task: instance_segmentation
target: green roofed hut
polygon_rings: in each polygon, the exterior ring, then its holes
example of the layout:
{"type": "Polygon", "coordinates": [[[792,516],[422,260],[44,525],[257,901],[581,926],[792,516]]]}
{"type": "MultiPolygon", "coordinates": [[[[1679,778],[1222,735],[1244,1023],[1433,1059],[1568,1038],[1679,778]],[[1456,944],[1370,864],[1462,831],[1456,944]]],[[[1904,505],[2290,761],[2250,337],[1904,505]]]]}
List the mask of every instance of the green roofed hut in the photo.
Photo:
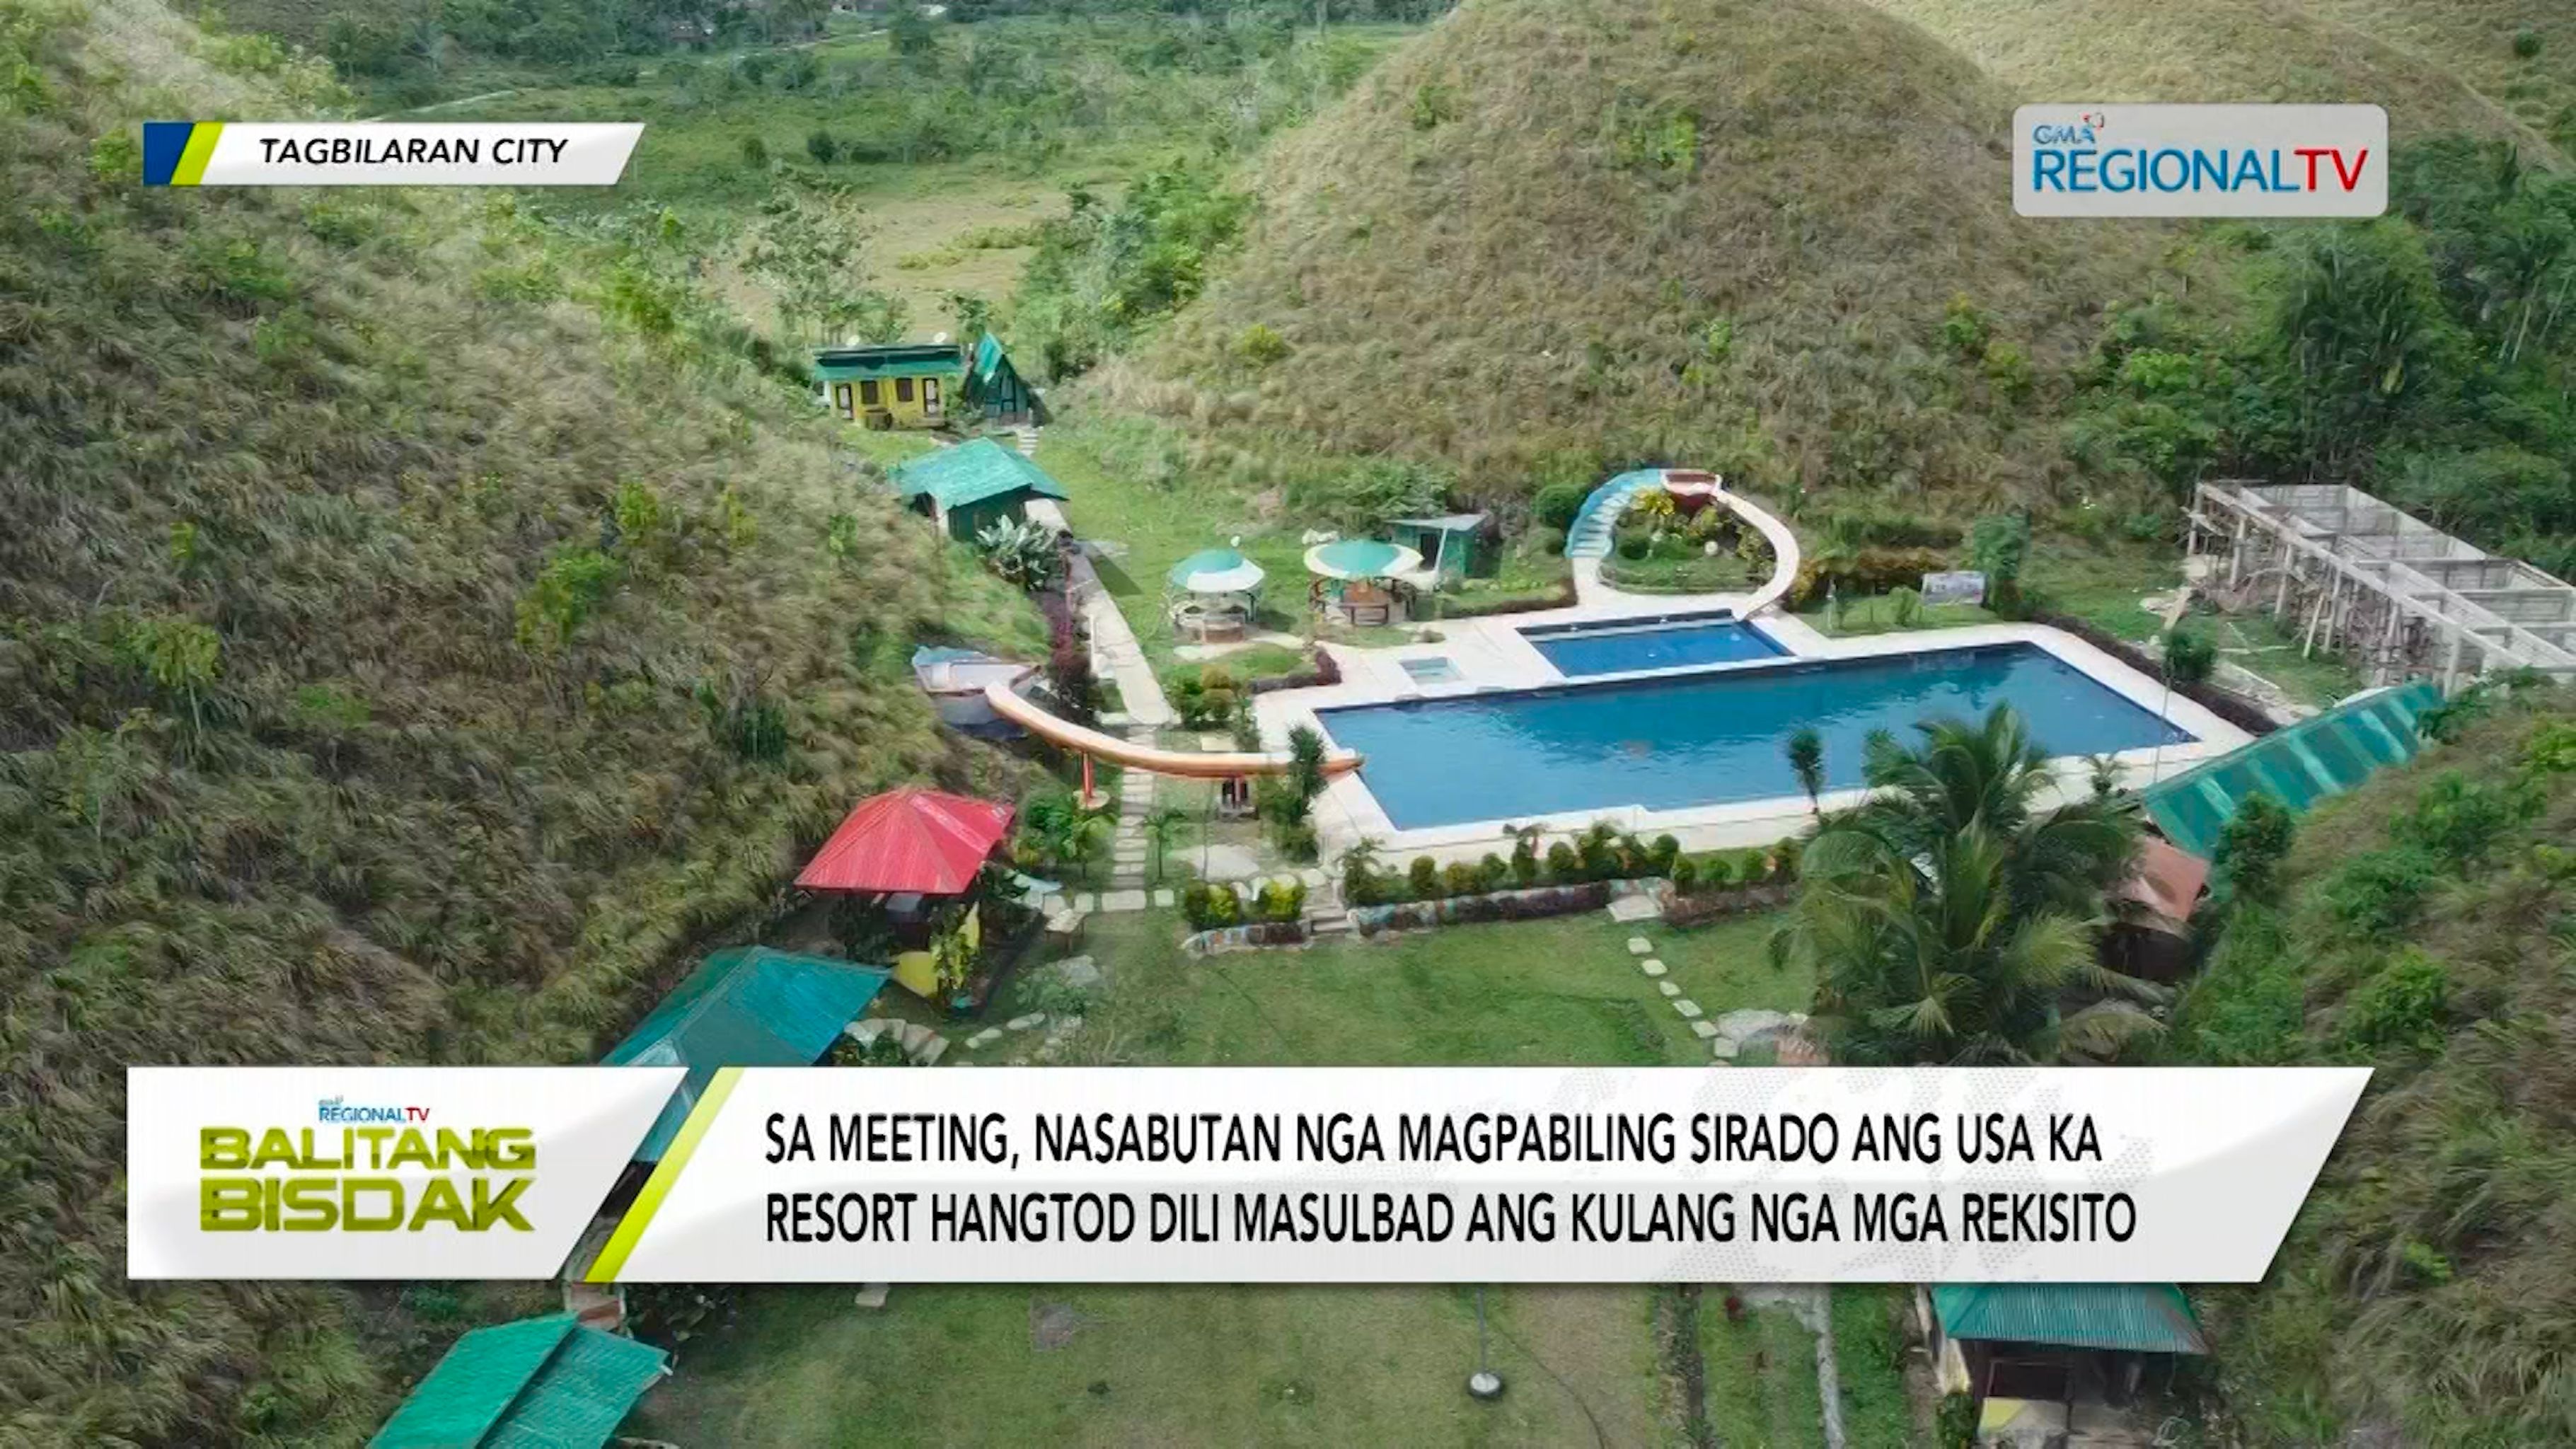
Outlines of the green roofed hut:
{"type": "Polygon", "coordinates": [[[1025,519],[1032,499],[1066,500],[1068,493],[1038,466],[1015,450],[988,438],[980,438],[908,461],[893,470],[895,491],[907,506],[938,522],[954,539],[971,542],[980,531],[999,521],[1025,519]]]}
{"type": "Polygon", "coordinates": [[[2181,1288],[2170,1284],[2119,1283],[1942,1284],[1929,1289],[1934,1361],[1941,1390],[1969,1392],[1979,1405],[1979,1442],[2079,1442],[2120,1429],[2148,1366],[2170,1367],[2174,1355],[2206,1355],[2210,1346],[2181,1288]]]}
{"type": "Polygon", "coordinates": [[[669,1355],[660,1349],[580,1324],[567,1312],[479,1329],[462,1335],[370,1441],[372,1449],[595,1449],[607,1443],[641,1396],[668,1372],[669,1355]]]}
{"type": "Polygon", "coordinates": [[[968,406],[979,410],[987,422],[1002,424],[1042,424],[1052,420],[1041,398],[1017,371],[997,337],[987,334],[976,344],[961,387],[961,400],[968,406]]]}
{"type": "Polygon", "coordinates": [[[1391,519],[1388,525],[1396,543],[1411,548],[1425,560],[1424,568],[1432,577],[1444,582],[1491,574],[1496,564],[1489,515],[1480,511],[1431,516],[1391,519]]]}
{"type": "Polygon", "coordinates": [[[659,1162],[718,1069],[727,1066],[810,1066],[822,1057],[842,1030],[865,1011],[892,973],[884,968],[754,946],[716,952],[667,996],[602,1062],[607,1065],[684,1066],[687,1076],[633,1155],[637,1163],[659,1162]]]}
{"type": "Polygon", "coordinates": [[[2213,858],[2220,835],[2246,797],[2263,792],[2297,815],[2321,801],[2354,789],[2381,768],[2408,762],[2421,748],[2420,718],[2442,700],[2439,688],[2427,680],[2398,687],[2374,692],[2264,736],[2237,750],[2147,787],[2141,794],[2143,806],[2161,834],[2176,847],[2205,859],[2213,858]]]}

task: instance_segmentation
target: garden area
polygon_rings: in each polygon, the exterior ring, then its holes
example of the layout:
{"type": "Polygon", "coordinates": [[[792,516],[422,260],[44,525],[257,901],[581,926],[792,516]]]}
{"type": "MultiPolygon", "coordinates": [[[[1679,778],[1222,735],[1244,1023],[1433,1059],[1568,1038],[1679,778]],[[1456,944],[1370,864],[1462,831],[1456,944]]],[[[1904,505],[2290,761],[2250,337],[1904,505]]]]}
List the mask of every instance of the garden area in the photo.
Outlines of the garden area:
{"type": "MultiPolygon", "coordinates": [[[[1497,1287],[1486,1292],[1491,1363],[1513,1386],[1498,1404],[1476,1404],[1461,1387],[1477,1351],[1474,1290],[1462,1287],[898,1287],[882,1311],[854,1309],[844,1288],[745,1288],[689,1352],[688,1369],[647,1400],[637,1431],[676,1442],[739,1444],[1026,1442],[1097,1444],[1241,1442],[1651,1443],[1714,1432],[1724,1443],[1822,1444],[1813,1339],[1784,1306],[1760,1307],[1740,1325],[1725,1318],[1721,1288],[1699,1294],[1695,1359],[1671,1339],[1678,1290],[1648,1287],[1497,1287]]],[[[1379,940],[1191,959],[1178,948],[1181,923],[1166,911],[1098,918],[1085,945],[1106,968],[1062,1061],[1071,1064],[1679,1065],[1706,1062],[1706,1050],[1652,988],[1625,943],[1642,933],[1678,983],[1714,1013],[1748,1006],[1799,1010],[1812,992],[1802,965],[1773,966],[1763,947],[1775,917],[1748,914],[1692,929],[1614,924],[1599,914],[1408,933],[1379,940]]],[[[1884,1338],[1864,1338],[1838,1355],[1843,1417],[1853,1432],[1904,1421],[1903,1380],[1884,1338]]],[[[1026,974],[1005,986],[994,1010],[1066,1009],[1062,997],[1026,974]]],[[[1863,1326],[1888,1293],[1852,1288],[1863,1326]]]]}

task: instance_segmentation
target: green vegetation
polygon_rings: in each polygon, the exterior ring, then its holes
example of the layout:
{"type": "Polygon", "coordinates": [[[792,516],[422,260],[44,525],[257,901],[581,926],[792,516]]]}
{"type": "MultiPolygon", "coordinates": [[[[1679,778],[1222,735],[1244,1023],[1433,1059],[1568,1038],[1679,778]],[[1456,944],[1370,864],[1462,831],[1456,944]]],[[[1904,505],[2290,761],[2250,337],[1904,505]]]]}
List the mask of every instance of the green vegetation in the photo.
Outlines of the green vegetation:
{"type": "Polygon", "coordinates": [[[2564,1003],[2575,873],[2564,845],[2576,828],[2576,737],[2566,696],[2531,691],[2473,706],[2451,740],[2303,818],[2272,907],[2241,888],[2209,967],[2184,998],[2170,1043],[2176,1060],[2234,1063],[2366,1062],[2378,1068],[2369,1091],[2262,1289],[2209,1295],[2218,1341],[2213,1410],[2250,1442],[2323,1445],[2373,1431],[2411,1443],[2551,1443],[2576,1414],[2550,1365],[2563,1355],[2576,1315],[2566,1263],[2569,1097],[2561,1064],[2571,1055],[2564,1003]]]}
{"type": "Polygon", "coordinates": [[[1926,363],[1953,298],[1974,297],[1986,327],[2046,366],[2089,338],[2088,310],[2155,265],[2118,229],[2011,227],[2004,163],[1974,139],[1999,133],[2010,110],[2005,96],[1917,31],[1838,0],[1754,4],[1741,0],[1479,0],[1388,57],[1335,110],[1280,142],[1261,170],[1261,209],[1239,259],[1105,395],[1192,418],[1235,445],[1265,456],[1394,454],[1454,469],[1478,499],[1519,500],[1544,483],[1590,484],[1632,461],[1688,461],[1776,494],[1824,480],[1840,491],[2044,495],[2064,464],[2056,446],[1974,362],[1926,363]],[[1287,355],[1255,367],[1233,344],[1254,323],[1284,338],[1287,355]],[[1840,164],[1863,113],[1881,161],[1863,169],[1840,164]],[[1891,100],[1855,104],[1847,83],[1856,74],[1891,100]],[[1443,97],[1436,125],[1417,124],[1423,94],[1443,97]]]}
{"type": "Polygon", "coordinates": [[[2126,875],[2138,844],[2134,804],[2098,794],[2041,812],[2034,807],[2051,780],[2047,757],[2008,708],[1999,706],[1980,723],[1928,721],[1912,749],[1883,734],[1869,743],[1863,775],[1876,792],[1866,803],[1826,819],[1801,858],[1802,884],[1796,912],[1774,942],[1782,958],[1808,963],[1819,977],[1818,1016],[1836,1061],[1855,1063],[2011,1063],[2106,1055],[2160,1027],[2138,1003],[2162,1001],[2161,989],[2101,965],[2092,946],[2106,890],[2126,875]],[[2079,985],[2093,1000],[2070,1012],[2065,996],[2079,985]]]}
{"type": "Polygon", "coordinates": [[[136,114],[271,112],[250,83],[189,58],[193,34],[148,5],[0,5],[0,336],[0,503],[14,522],[0,533],[0,988],[12,1005],[0,1038],[0,1129],[13,1145],[0,1211],[14,1248],[0,1274],[10,1443],[347,1443],[363,1436],[464,1312],[451,1300],[435,1343],[389,1298],[312,1285],[128,1284],[120,1274],[123,1065],[163,1061],[585,1061],[709,940],[754,932],[775,903],[781,865],[868,789],[933,772],[1008,791],[1014,771],[944,735],[888,651],[851,648],[854,618],[906,645],[919,633],[1028,648],[1038,636],[1027,606],[859,489],[808,408],[704,337],[702,307],[648,242],[565,242],[530,233],[513,207],[418,193],[141,190],[125,138],[136,114]],[[847,509],[872,546],[836,558],[825,518],[847,509]],[[544,295],[477,286],[496,271],[561,279],[544,295]]]}
{"type": "MultiPolygon", "coordinates": [[[[1494,1360],[1514,1385],[1494,1411],[1469,1403],[1458,1387],[1476,1352],[1473,1300],[1466,1288],[900,1288],[884,1314],[851,1314],[841,1291],[773,1289],[741,1294],[735,1329],[695,1344],[687,1370],[648,1399],[637,1431],[690,1443],[789,1445],[861,1439],[918,1442],[997,1439],[1116,1444],[1238,1438],[1249,1424],[1280,1440],[1575,1442],[1655,1442],[1674,1390],[1659,1367],[1649,1288],[1509,1288],[1489,1292],[1494,1360]]],[[[1097,918],[1086,947],[1116,965],[1063,1059],[1080,1064],[1680,1064],[1706,1061],[1706,1050],[1635,969],[1623,943],[1633,929],[1590,917],[1439,929],[1393,940],[1194,960],[1179,953],[1174,919],[1154,913],[1097,918]]],[[[1740,918],[1697,931],[1646,928],[1674,980],[1713,1013],[1745,1006],[1792,1008],[1806,998],[1807,979],[1763,960],[1761,919],[1740,918]]],[[[1749,1399],[1813,1437],[1818,1416],[1812,1337],[1783,1314],[1768,1330],[1775,1363],[1762,1370],[1713,1339],[1706,1370],[1712,1398],[1749,1399]]],[[[1003,1012],[1036,1005],[1038,988],[1023,978],[1005,989],[1003,1012]]],[[[1846,1394],[1886,1394],[1864,1373],[1846,1394]]]]}

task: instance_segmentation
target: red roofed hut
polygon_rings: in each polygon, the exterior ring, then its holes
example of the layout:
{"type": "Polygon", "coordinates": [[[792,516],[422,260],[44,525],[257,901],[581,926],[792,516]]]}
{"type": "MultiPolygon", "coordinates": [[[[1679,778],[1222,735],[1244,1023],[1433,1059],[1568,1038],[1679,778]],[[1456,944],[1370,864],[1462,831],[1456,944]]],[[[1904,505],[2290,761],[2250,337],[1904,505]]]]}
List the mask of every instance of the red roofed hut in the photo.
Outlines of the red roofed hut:
{"type": "Polygon", "coordinates": [[[995,890],[988,868],[1009,833],[1015,810],[1009,805],[909,786],[870,797],[856,805],[795,880],[801,888],[859,895],[878,910],[892,938],[894,979],[918,995],[967,1010],[984,998],[999,973],[992,968],[1015,952],[1035,917],[1005,890],[995,890]]]}

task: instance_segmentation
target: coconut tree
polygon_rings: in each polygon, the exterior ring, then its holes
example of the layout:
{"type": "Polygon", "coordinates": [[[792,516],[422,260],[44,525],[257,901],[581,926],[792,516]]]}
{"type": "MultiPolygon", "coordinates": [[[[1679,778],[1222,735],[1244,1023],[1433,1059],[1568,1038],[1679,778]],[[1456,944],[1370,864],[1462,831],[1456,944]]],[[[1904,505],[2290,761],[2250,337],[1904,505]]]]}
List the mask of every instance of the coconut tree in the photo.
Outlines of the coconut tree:
{"type": "Polygon", "coordinates": [[[1863,777],[1874,793],[1862,806],[1838,815],[1821,832],[1803,861],[1807,875],[1827,875],[1883,857],[1916,860],[1941,842],[1977,825],[2003,843],[2005,884],[2012,906],[2023,911],[2053,910],[2083,919],[2099,913],[2103,892],[2128,876],[2140,841],[2136,801],[2124,796],[2084,794],[2043,809],[2041,802],[2058,784],[2047,754],[2009,706],[1998,706],[1978,722],[1939,718],[1916,726],[1922,740],[1910,749],[1886,731],[1873,734],[1865,744],[1863,777]]]}
{"type": "Polygon", "coordinates": [[[1821,818],[1820,796],[1824,781],[1824,750],[1820,734],[1813,727],[1801,727],[1789,736],[1785,744],[1786,756],[1800,786],[1810,800],[1811,811],[1821,818]]]}
{"type": "Polygon", "coordinates": [[[2013,903],[2013,841],[1979,820],[1905,856],[1883,839],[1850,835],[1841,867],[1829,875],[1808,874],[1793,918],[1773,939],[1775,955],[1807,955],[1817,974],[1816,1015],[1838,1061],[1860,1064],[2017,1064],[2108,1054],[2127,1041],[2161,1029],[2142,1004],[2165,1000],[2164,989],[2101,966],[2092,943],[2100,918],[2051,910],[2025,911],[2013,903]],[[2074,987],[2100,998],[2070,1013],[2061,1004],[2074,987]]]}

